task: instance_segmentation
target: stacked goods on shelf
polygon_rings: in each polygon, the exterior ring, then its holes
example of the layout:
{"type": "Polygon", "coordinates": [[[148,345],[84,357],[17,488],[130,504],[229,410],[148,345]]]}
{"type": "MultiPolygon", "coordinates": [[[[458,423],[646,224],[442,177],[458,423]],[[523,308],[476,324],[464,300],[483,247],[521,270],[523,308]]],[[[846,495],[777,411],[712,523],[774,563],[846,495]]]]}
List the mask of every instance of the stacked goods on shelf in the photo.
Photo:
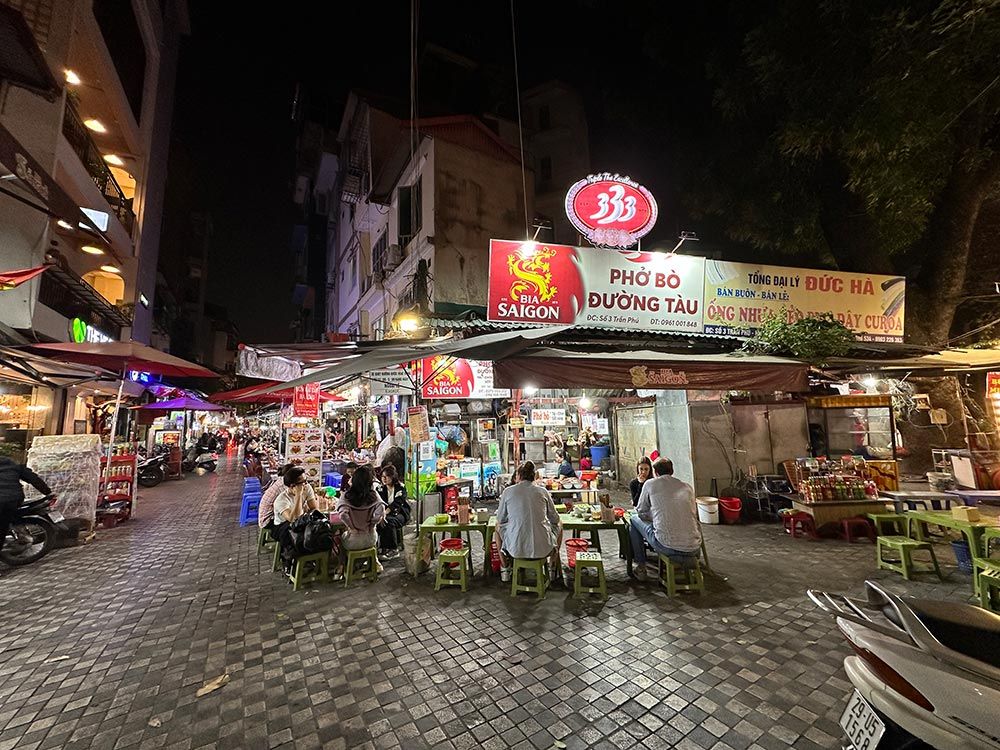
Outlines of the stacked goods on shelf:
{"type": "Polygon", "coordinates": [[[67,518],[84,520],[89,527],[96,521],[96,509],[100,487],[101,457],[101,442],[97,435],[84,434],[80,435],[56,435],[35,437],[28,452],[27,463],[51,488],[58,498],[55,508],[67,518]]]}

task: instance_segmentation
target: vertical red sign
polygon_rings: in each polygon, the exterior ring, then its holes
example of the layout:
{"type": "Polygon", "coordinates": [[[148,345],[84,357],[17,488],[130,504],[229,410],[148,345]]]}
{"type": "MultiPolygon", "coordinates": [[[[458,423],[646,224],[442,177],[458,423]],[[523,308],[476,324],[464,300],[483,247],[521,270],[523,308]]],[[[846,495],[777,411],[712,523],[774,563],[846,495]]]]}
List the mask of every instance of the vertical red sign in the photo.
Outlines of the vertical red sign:
{"type": "Polygon", "coordinates": [[[314,418],[319,416],[319,409],[320,387],[320,383],[310,383],[305,385],[295,386],[293,393],[293,415],[299,417],[309,417],[314,418]]]}

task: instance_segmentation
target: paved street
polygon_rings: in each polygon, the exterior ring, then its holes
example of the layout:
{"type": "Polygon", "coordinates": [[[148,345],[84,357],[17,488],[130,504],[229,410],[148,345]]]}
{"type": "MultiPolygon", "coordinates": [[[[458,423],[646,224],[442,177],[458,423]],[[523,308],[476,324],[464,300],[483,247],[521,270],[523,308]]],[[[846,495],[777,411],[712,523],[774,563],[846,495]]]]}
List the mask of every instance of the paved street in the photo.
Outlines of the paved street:
{"type": "MultiPolygon", "coordinates": [[[[56,551],[34,567],[1,570],[0,585],[0,748],[327,748],[553,748],[673,748],[839,748],[837,721],[849,689],[840,665],[847,650],[831,624],[806,602],[805,588],[856,589],[867,574],[901,584],[901,578],[873,573],[873,545],[787,539],[776,526],[712,527],[707,533],[712,566],[708,595],[672,601],[653,586],[628,582],[611,533],[604,535],[611,600],[581,605],[556,589],[542,602],[512,600],[498,584],[477,579],[469,592],[434,592],[430,574],[414,582],[392,561],[379,583],[346,591],[334,584],[296,593],[255,549],[256,527],[237,527],[241,480],[237,473],[220,473],[143,490],[137,519],[83,547],[56,551]],[[203,682],[228,673],[230,683],[201,699],[194,694],[203,682]]],[[[948,583],[911,583],[911,590],[967,598],[968,582],[950,567],[948,583]]]]}

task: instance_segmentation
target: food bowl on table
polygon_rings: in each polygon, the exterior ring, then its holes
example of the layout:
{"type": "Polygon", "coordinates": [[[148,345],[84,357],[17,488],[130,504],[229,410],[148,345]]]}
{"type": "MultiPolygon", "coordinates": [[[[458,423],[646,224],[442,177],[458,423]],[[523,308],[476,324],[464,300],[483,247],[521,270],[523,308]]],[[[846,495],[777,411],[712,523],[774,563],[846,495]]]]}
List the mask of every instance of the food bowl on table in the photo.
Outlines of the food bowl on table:
{"type": "Polygon", "coordinates": [[[450,515],[443,513],[439,514],[435,514],[434,518],[435,524],[447,524],[450,520],[450,515]]]}

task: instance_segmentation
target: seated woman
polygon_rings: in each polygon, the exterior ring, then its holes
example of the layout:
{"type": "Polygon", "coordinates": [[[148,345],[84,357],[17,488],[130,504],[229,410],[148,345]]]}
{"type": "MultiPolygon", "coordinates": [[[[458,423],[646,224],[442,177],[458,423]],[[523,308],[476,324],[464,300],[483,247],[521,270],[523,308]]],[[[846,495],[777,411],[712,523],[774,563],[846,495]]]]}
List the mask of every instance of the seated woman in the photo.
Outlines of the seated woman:
{"type": "Polygon", "coordinates": [[[385,554],[391,556],[398,552],[397,547],[397,530],[401,529],[409,522],[411,515],[411,509],[407,497],[406,488],[399,479],[397,469],[395,465],[387,463],[381,469],[381,483],[377,488],[378,494],[387,507],[386,515],[377,528],[380,550],[385,554]]]}
{"type": "MultiPolygon", "coordinates": [[[[376,528],[385,515],[385,505],[373,487],[373,472],[369,465],[358,466],[351,477],[350,486],[341,494],[341,499],[336,509],[341,521],[346,527],[341,538],[340,551],[341,566],[346,565],[347,550],[359,550],[376,546],[377,540],[376,528]]],[[[382,569],[380,562],[377,567],[380,573],[382,569]]]]}
{"type": "Polygon", "coordinates": [[[562,453],[561,462],[558,468],[558,476],[561,477],[575,478],[576,474],[571,460],[567,453],[562,453]]]}
{"type": "Polygon", "coordinates": [[[534,462],[526,461],[518,470],[518,482],[504,490],[500,500],[497,516],[496,536],[498,547],[505,559],[505,567],[511,567],[510,558],[533,559],[550,557],[550,574],[554,580],[561,579],[562,573],[559,548],[562,536],[561,522],[551,497],[546,489],[533,484],[536,476],[534,462]]]}
{"type": "Polygon", "coordinates": [[[308,511],[316,510],[318,505],[313,487],[306,481],[304,469],[295,465],[286,471],[282,480],[285,489],[278,494],[274,501],[273,521],[276,526],[274,533],[280,543],[285,570],[288,573],[296,556],[295,545],[289,528],[292,522],[308,511]]]}
{"type": "Polygon", "coordinates": [[[633,506],[637,506],[643,484],[652,476],[652,463],[648,457],[643,456],[636,464],[636,478],[631,481],[629,487],[633,506]]]}
{"type": "Polygon", "coordinates": [[[291,464],[285,464],[278,470],[276,478],[265,489],[260,500],[258,510],[258,520],[259,528],[268,529],[272,537],[277,539],[276,532],[277,525],[274,520],[274,504],[279,494],[286,489],[283,481],[284,475],[294,466],[291,464]]]}

